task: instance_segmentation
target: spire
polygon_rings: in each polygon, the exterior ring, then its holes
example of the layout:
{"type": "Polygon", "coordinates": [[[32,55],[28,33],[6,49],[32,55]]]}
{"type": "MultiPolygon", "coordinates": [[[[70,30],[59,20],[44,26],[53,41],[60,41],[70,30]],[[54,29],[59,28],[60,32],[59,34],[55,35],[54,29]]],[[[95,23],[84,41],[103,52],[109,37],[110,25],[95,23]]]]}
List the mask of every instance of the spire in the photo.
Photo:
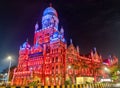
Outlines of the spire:
{"type": "Polygon", "coordinates": [[[77,51],[79,54],[79,46],[77,44],[77,51]]]}
{"type": "Polygon", "coordinates": [[[90,53],[93,60],[93,50],[91,50],[91,53],[90,53]]]}
{"type": "Polygon", "coordinates": [[[50,3],[49,6],[52,7],[52,3],[50,3]]]}
{"type": "Polygon", "coordinates": [[[28,38],[27,37],[26,42],[28,42],[28,38]]]}
{"type": "Polygon", "coordinates": [[[72,39],[70,39],[70,44],[73,44],[72,39]]]}
{"type": "Polygon", "coordinates": [[[107,57],[110,59],[112,59],[112,56],[110,55],[107,57]]]}
{"type": "Polygon", "coordinates": [[[20,49],[21,51],[22,47],[20,44],[20,49]]]}
{"type": "Polygon", "coordinates": [[[97,52],[96,47],[93,48],[93,49],[95,53],[97,52]]]}
{"type": "Polygon", "coordinates": [[[63,33],[64,33],[64,30],[62,26],[61,25],[61,29],[60,32],[63,33]]]}
{"type": "Polygon", "coordinates": [[[35,26],[35,30],[37,30],[39,27],[38,22],[36,22],[35,26]]]}

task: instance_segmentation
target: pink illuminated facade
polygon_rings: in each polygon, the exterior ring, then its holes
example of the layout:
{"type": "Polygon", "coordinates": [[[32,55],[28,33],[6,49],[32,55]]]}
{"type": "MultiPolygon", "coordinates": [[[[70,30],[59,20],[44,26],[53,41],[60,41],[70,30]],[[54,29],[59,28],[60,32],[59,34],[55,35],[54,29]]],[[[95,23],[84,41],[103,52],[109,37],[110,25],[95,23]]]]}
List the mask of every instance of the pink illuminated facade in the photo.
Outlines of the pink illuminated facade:
{"type": "Polygon", "coordinates": [[[101,67],[102,63],[102,58],[97,52],[95,48],[93,51],[92,50],[89,56],[83,56],[80,54],[79,47],[74,47],[74,46],[71,39],[70,43],[71,42],[69,46],[68,47],[64,36],[64,30],[62,27],[58,30],[59,27],[58,26],[59,22],[58,15],[56,11],[53,7],[49,7],[44,10],[42,18],[42,27],[40,30],[38,23],[36,23],[35,27],[34,42],[33,46],[30,46],[29,42],[28,44],[28,40],[21,46],[20,47],[19,53],[18,64],[17,68],[14,70],[14,74],[12,80],[12,84],[15,85],[27,85],[32,81],[36,81],[40,83],[42,84],[40,85],[60,85],[64,84],[65,80],[70,79],[72,83],[76,83],[76,77],[94,77],[94,81],[97,81],[100,76],[102,76],[101,72],[98,69],[101,67]]]}

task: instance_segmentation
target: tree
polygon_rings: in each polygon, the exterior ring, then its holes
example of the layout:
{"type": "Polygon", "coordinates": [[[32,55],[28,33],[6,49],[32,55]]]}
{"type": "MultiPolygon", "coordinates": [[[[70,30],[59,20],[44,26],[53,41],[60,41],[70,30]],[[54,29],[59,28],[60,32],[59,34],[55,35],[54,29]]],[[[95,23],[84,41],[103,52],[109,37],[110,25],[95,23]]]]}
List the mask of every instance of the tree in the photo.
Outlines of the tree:
{"type": "Polygon", "coordinates": [[[116,81],[117,79],[118,81],[119,76],[118,78],[117,71],[118,73],[119,69],[118,65],[114,65],[114,66],[109,67],[110,73],[109,74],[112,80],[116,81]]]}

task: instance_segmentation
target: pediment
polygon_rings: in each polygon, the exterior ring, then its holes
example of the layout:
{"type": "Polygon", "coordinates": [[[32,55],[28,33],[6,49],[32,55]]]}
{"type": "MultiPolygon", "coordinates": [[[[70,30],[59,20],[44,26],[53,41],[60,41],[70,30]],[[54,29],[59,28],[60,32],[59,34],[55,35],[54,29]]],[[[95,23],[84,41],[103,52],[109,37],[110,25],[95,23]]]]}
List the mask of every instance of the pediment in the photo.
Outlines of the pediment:
{"type": "Polygon", "coordinates": [[[72,44],[70,45],[69,45],[67,49],[67,53],[77,53],[77,51],[73,44],[72,44]]]}

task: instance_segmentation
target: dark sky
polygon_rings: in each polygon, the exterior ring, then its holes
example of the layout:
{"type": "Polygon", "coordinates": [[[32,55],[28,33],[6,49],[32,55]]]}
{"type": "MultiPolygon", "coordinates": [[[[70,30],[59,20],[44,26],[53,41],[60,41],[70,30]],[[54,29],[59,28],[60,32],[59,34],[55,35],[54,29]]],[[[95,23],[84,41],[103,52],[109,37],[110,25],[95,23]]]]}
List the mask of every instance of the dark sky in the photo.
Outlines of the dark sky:
{"type": "Polygon", "coordinates": [[[38,21],[40,25],[40,29],[41,27],[41,19],[43,10],[47,7],[48,7],[50,2],[52,2],[53,6],[57,11],[59,16],[60,24],[58,25],[63,26],[63,27],[65,31],[65,36],[67,40],[68,43],[70,38],[74,39],[73,40],[74,45],[79,45],[80,49],[80,53],[85,54],[89,53],[92,48],[96,47],[98,52],[105,58],[109,55],[115,55],[120,58],[119,50],[120,52],[120,0],[50,0],[52,1],[44,0],[0,0],[0,51],[0,71],[7,67],[8,67],[9,62],[5,59],[8,55],[12,55],[13,59],[12,64],[14,64],[17,62],[19,50],[19,46],[28,38],[31,45],[33,44],[34,28],[35,23],[38,21]]]}

